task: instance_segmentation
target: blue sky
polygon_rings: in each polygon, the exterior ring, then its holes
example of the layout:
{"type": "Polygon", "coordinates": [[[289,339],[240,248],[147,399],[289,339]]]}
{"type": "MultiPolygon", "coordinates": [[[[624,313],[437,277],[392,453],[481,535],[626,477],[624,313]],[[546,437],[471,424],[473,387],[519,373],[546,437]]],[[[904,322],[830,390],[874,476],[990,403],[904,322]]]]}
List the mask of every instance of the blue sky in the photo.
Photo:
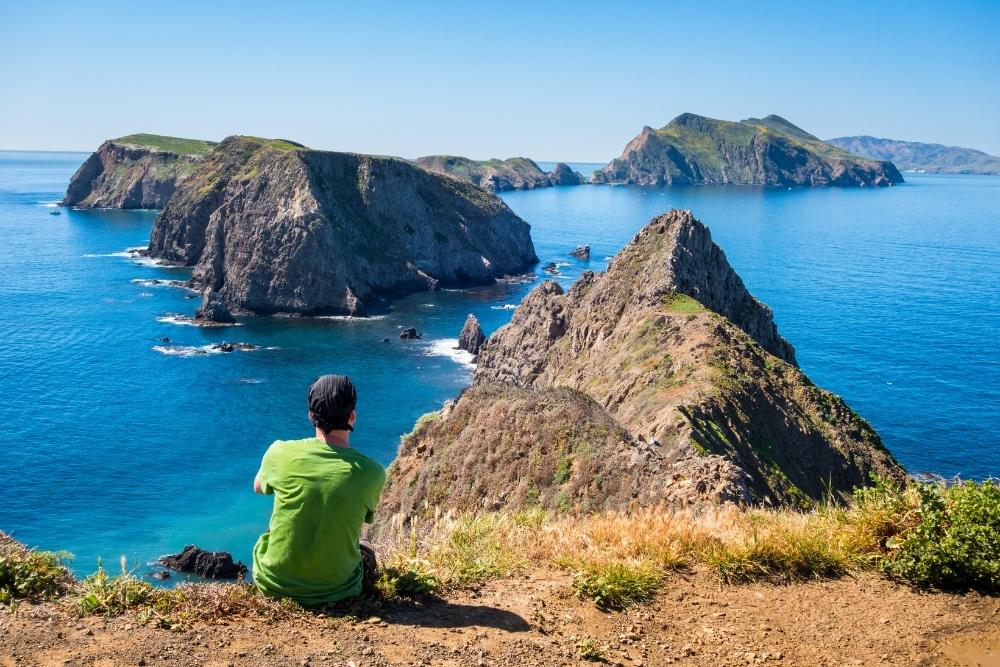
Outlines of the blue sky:
{"type": "Polygon", "coordinates": [[[214,139],[237,133],[294,139],[314,147],[405,156],[448,153],[480,158],[524,155],[541,160],[607,161],[645,125],[661,126],[683,111],[733,120],[776,112],[821,137],[860,134],[970,146],[1000,155],[1000,2],[849,2],[812,3],[660,2],[335,3],[305,2],[20,2],[0,2],[0,149],[94,149],[103,139],[139,131],[214,139]]]}

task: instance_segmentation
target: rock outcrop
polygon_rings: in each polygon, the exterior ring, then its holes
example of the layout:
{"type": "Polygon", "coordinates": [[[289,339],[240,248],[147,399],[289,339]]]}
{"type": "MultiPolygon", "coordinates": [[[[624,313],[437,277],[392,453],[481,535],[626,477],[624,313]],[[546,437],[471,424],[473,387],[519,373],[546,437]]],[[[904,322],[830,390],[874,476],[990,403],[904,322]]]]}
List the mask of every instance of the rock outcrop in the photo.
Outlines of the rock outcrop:
{"type": "Polygon", "coordinates": [[[548,187],[555,185],[578,185],[586,180],[564,163],[557,164],[552,172],[545,172],[531,159],[520,157],[510,158],[505,160],[495,159],[478,161],[456,156],[435,155],[419,158],[413,162],[424,169],[470,182],[490,192],[548,187]]]}
{"type": "Polygon", "coordinates": [[[838,397],[814,386],[795,364],[793,349],[777,332],[769,310],[747,291],[704,226],[684,210],[655,217],[610,263],[605,274],[585,273],[569,292],[546,280],[522,300],[510,323],[495,332],[481,349],[473,388],[435,419],[427,419],[403,441],[383,497],[383,514],[420,512],[422,507],[463,510],[501,505],[509,509],[537,505],[563,512],[720,502],[808,505],[829,493],[844,494],[867,482],[872,471],[898,481],[904,474],[871,427],[838,397]]]}
{"type": "Polygon", "coordinates": [[[460,333],[458,341],[458,348],[469,352],[477,356],[486,339],[479,322],[475,315],[469,314],[460,333]]]}
{"type": "Polygon", "coordinates": [[[770,115],[762,119],[752,118],[737,122],[725,121],[684,113],[659,130],[647,126],[625,148],[622,155],[594,174],[592,181],[648,185],[695,184],[740,184],[778,186],[885,186],[903,182],[901,174],[891,162],[863,158],[826,143],[778,116],[770,115]]]}
{"type": "Polygon", "coordinates": [[[589,245],[584,245],[582,246],[577,246],[574,250],[569,253],[572,257],[579,259],[583,261],[589,261],[591,254],[591,250],[589,245]]]}
{"type": "Polygon", "coordinates": [[[214,579],[231,579],[242,578],[247,572],[247,567],[241,562],[233,560],[231,554],[224,552],[210,552],[193,545],[187,545],[180,554],[163,556],[159,561],[162,565],[177,570],[197,574],[203,577],[214,579]]]}
{"type": "Polygon", "coordinates": [[[363,314],[381,299],[445,285],[486,284],[508,275],[521,274],[537,261],[528,226],[498,198],[470,184],[427,172],[396,158],[310,150],[294,142],[232,136],[223,141],[180,186],[153,226],[148,253],[152,257],[194,267],[191,284],[221,300],[233,314],[363,314]]]}
{"type": "Polygon", "coordinates": [[[880,160],[890,161],[902,170],[928,173],[981,174],[985,175],[1000,174],[1000,156],[991,155],[975,149],[918,142],[878,138],[866,135],[834,138],[826,142],[860,156],[880,160]]]}
{"type": "Polygon", "coordinates": [[[162,209],[175,190],[195,169],[199,163],[212,149],[214,142],[141,134],[105,141],[83,164],[71,178],[63,201],[63,205],[84,208],[162,209]]]}

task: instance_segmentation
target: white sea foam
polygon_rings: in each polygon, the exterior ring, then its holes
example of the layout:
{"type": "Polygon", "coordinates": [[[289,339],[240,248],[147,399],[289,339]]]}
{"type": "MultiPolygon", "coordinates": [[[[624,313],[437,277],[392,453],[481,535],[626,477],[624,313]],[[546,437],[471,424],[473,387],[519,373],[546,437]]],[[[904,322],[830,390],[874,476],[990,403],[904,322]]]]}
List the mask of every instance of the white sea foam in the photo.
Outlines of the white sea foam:
{"type": "Polygon", "coordinates": [[[166,287],[186,290],[190,292],[199,293],[199,291],[189,287],[182,281],[176,280],[152,279],[132,279],[132,283],[142,287],[166,287]]]}
{"type": "MultiPolygon", "coordinates": [[[[227,354],[212,343],[207,345],[199,346],[165,345],[156,345],[151,349],[167,356],[178,356],[182,357],[203,356],[213,354],[227,354]]],[[[236,348],[233,351],[249,352],[254,350],[248,350],[236,348]]],[[[264,348],[267,349],[278,349],[276,348],[264,348]]]]}
{"type": "Polygon", "coordinates": [[[143,291],[138,294],[139,297],[148,298],[152,297],[155,295],[152,293],[143,291]]]}
{"type": "Polygon", "coordinates": [[[504,304],[498,305],[491,306],[491,309],[500,310],[514,310],[517,308],[517,304],[504,304]]]}
{"type": "Polygon", "coordinates": [[[464,350],[458,348],[458,339],[438,339],[430,342],[426,349],[426,354],[433,356],[441,356],[449,358],[459,364],[471,369],[475,368],[474,355],[464,350]]]}
{"type": "Polygon", "coordinates": [[[191,326],[227,327],[232,326],[241,326],[241,323],[213,323],[209,325],[203,325],[196,322],[191,317],[182,315],[170,314],[156,318],[158,322],[167,323],[178,325],[191,326]]]}
{"type": "Polygon", "coordinates": [[[362,316],[340,315],[315,316],[315,319],[320,319],[338,321],[355,321],[360,322],[380,320],[386,319],[387,315],[382,314],[380,315],[362,316]]]}
{"type": "Polygon", "coordinates": [[[46,208],[54,208],[58,207],[61,203],[61,202],[57,200],[55,201],[51,201],[39,202],[39,205],[46,208]]]}

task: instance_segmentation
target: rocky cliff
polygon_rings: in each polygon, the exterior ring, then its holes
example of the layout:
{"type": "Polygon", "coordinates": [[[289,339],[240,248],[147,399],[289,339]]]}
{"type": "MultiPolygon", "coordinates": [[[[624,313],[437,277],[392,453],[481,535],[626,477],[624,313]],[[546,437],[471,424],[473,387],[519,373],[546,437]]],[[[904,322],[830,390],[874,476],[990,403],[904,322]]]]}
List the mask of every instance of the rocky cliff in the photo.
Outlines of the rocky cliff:
{"type": "Polygon", "coordinates": [[[931,173],[974,174],[1000,174],[1000,158],[975,149],[918,142],[894,140],[867,136],[852,136],[829,139],[827,142],[857,155],[874,159],[891,161],[900,169],[931,173]]]}
{"type": "Polygon", "coordinates": [[[137,134],[106,141],[86,160],[72,177],[63,201],[64,205],[82,208],[160,209],[165,206],[174,191],[195,169],[199,163],[212,149],[214,142],[144,134],[137,134]]]}
{"type": "Polygon", "coordinates": [[[294,142],[230,136],[208,155],[178,189],[153,226],[148,255],[194,267],[192,283],[236,313],[362,314],[381,298],[446,285],[487,283],[505,275],[521,273],[537,261],[528,226],[500,200],[469,183],[429,173],[401,159],[310,150],[294,142]]]}
{"type": "Polygon", "coordinates": [[[659,130],[647,127],[626,146],[621,156],[611,162],[592,178],[597,182],[615,182],[645,185],[694,184],[740,184],[782,186],[884,186],[902,182],[902,176],[891,162],[863,158],[826,143],[778,116],[770,115],[762,119],[750,118],[736,123],[684,113],[659,130]]]}
{"type": "Polygon", "coordinates": [[[491,192],[495,192],[520,189],[533,189],[558,185],[577,185],[583,182],[584,178],[564,163],[557,164],[552,172],[545,172],[532,160],[521,157],[511,158],[504,160],[496,159],[477,161],[462,157],[452,156],[426,156],[413,161],[423,169],[468,181],[491,192]]]}
{"type": "Polygon", "coordinates": [[[445,509],[541,506],[558,512],[726,501],[753,503],[807,505],[829,493],[840,494],[868,481],[871,471],[898,480],[904,475],[875,432],[838,397],[814,386],[795,364],[792,348],[777,332],[769,310],[749,294],[703,225],[684,210],[655,217],[611,262],[605,274],[586,273],[568,293],[549,280],[530,293],[515,312],[511,322],[491,336],[481,350],[473,388],[437,416],[426,419],[403,442],[384,494],[383,512],[413,514],[438,504],[445,509]]]}

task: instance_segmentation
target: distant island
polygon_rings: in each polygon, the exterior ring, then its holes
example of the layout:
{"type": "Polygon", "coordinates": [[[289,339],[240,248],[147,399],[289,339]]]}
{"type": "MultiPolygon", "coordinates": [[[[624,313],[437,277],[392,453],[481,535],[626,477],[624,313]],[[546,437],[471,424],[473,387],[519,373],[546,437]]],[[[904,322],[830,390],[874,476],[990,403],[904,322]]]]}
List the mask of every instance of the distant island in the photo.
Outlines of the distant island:
{"type": "Polygon", "coordinates": [[[975,149],[936,144],[878,138],[866,135],[832,138],[826,142],[858,155],[883,160],[890,160],[902,170],[931,173],[956,174],[1000,174],[1000,158],[975,149]]]}
{"type": "Polygon", "coordinates": [[[211,152],[217,142],[146,134],[134,134],[105,141],[83,164],[72,177],[62,203],[67,206],[82,208],[159,209],[164,207],[178,185],[192,173],[203,158],[211,152]]]}
{"type": "Polygon", "coordinates": [[[429,172],[397,158],[313,150],[290,140],[232,136],[217,144],[155,135],[134,135],[103,143],[71,180],[64,203],[90,207],[163,208],[154,225],[145,255],[194,269],[190,285],[206,294],[197,319],[228,322],[233,314],[364,314],[382,299],[445,285],[474,285],[525,272],[538,261],[527,225],[496,196],[463,181],[429,172]]]}
{"type": "Polygon", "coordinates": [[[885,186],[903,182],[902,176],[891,162],[860,157],[823,141],[776,115],[733,122],[684,113],[659,130],[647,126],[625,148],[622,155],[594,174],[592,181],[649,185],[694,184],[726,184],[788,186],[885,186]]]}
{"type": "Polygon", "coordinates": [[[552,172],[544,172],[531,158],[515,157],[504,160],[494,159],[479,161],[457,156],[435,155],[417,158],[414,163],[424,169],[468,181],[490,192],[513,190],[527,190],[558,185],[577,185],[586,181],[584,177],[564,163],[557,164],[552,172]]]}

